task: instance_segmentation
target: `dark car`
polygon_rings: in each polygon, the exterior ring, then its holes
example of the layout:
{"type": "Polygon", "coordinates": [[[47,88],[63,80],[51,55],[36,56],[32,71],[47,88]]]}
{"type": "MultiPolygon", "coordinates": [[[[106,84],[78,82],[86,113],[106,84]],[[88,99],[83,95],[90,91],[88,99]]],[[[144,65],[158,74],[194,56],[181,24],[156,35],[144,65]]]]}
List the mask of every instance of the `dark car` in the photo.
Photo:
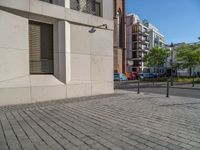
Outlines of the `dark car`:
{"type": "Polygon", "coordinates": [[[119,74],[114,74],[114,81],[127,81],[127,78],[125,74],[121,73],[119,74]]]}
{"type": "Polygon", "coordinates": [[[150,73],[149,78],[157,78],[158,76],[158,74],[156,73],[150,73]]]}
{"type": "Polygon", "coordinates": [[[120,78],[119,74],[114,74],[114,81],[119,81],[120,79],[120,78]]]}

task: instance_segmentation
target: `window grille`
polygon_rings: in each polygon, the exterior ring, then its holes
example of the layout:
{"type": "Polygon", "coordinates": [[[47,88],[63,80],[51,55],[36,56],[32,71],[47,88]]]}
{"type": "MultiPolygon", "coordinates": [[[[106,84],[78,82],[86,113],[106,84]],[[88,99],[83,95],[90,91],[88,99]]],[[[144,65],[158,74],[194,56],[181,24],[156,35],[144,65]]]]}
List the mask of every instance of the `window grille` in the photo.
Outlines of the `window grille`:
{"type": "Polygon", "coordinates": [[[85,13],[92,14],[94,15],[101,16],[101,3],[96,1],[97,0],[70,0],[70,8],[74,10],[80,11],[85,13]]]}

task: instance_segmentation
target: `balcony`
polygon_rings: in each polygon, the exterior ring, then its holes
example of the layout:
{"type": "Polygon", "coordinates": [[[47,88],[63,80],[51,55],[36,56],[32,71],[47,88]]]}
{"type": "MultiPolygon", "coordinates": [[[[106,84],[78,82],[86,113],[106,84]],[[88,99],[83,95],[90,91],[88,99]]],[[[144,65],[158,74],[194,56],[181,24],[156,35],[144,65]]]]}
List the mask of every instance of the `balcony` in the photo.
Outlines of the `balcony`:
{"type": "Polygon", "coordinates": [[[141,52],[139,53],[138,54],[138,58],[142,58],[143,57],[141,52]]]}
{"type": "Polygon", "coordinates": [[[138,40],[141,41],[143,40],[142,37],[143,36],[139,36],[138,40]]]}
{"type": "Polygon", "coordinates": [[[159,38],[154,38],[154,42],[157,43],[159,42],[159,38]]]}
{"type": "Polygon", "coordinates": [[[149,36],[149,32],[145,31],[141,33],[143,34],[141,35],[145,36],[149,36]]]}
{"type": "Polygon", "coordinates": [[[74,10],[80,11],[86,13],[98,16],[101,16],[101,7],[102,7],[100,2],[98,2],[95,0],[70,0],[70,8],[74,10]]]}
{"type": "Polygon", "coordinates": [[[133,61],[141,61],[142,59],[142,57],[135,57],[137,58],[132,58],[133,61]]]}
{"type": "Polygon", "coordinates": [[[145,44],[149,44],[149,40],[145,39],[142,41],[142,44],[147,45],[145,44]]]}
{"type": "Polygon", "coordinates": [[[133,51],[137,51],[139,49],[137,47],[133,47],[132,50],[133,51]]]}
{"type": "Polygon", "coordinates": [[[143,52],[143,54],[146,54],[150,51],[148,49],[144,49],[143,52]]]}

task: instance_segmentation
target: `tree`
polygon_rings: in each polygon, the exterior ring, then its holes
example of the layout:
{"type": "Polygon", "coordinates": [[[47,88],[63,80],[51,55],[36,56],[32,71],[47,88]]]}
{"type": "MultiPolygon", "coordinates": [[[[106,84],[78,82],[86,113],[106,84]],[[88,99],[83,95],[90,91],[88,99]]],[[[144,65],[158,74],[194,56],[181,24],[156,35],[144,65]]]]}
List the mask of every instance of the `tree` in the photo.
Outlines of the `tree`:
{"type": "Polygon", "coordinates": [[[185,44],[181,46],[177,49],[177,60],[179,63],[181,68],[184,69],[188,68],[190,73],[190,78],[192,74],[192,68],[194,71],[194,68],[198,65],[200,65],[200,45],[191,45],[185,44]]]}
{"type": "Polygon", "coordinates": [[[166,63],[168,58],[170,55],[169,50],[165,48],[155,47],[151,49],[144,57],[144,62],[150,67],[156,67],[158,68],[157,73],[160,73],[160,68],[166,63]]]}
{"type": "Polygon", "coordinates": [[[200,41],[200,37],[198,37],[199,42],[200,41]]]}

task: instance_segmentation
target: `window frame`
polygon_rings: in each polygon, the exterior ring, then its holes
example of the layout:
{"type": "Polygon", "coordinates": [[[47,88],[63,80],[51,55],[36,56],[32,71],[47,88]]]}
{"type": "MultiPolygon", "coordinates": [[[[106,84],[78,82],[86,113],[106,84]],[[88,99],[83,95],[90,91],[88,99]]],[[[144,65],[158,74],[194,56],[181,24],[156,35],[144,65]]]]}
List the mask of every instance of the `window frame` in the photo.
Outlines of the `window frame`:
{"type": "Polygon", "coordinates": [[[95,11],[96,15],[97,16],[102,17],[102,2],[96,1],[95,2],[95,9],[96,13],[95,11]],[[99,7],[99,15],[97,15],[96,5],[97,6],[99,7]]]}
{"type": "Polygon", "coordinates": [[[53,4],[53,0],[41,0],[39,1],[46,2],[52,4],[53,4]]]}
{"type": "MultiPolygon", "coordinates": [[[[29,27],[30,27],[30,24],[41,25],[50,25],[52,29],[52,72],[50,73],[40,72],[42,73],[37,72],[39,73],[32,73],[31,70],[31,54],[30,43],[31,45],[30,40],[30,28],[27,29],[29,29],[29,71],[30,75],[53,75],[54,73],[54,31],[53,27],[54,28],[53,24],[47,23],[42,22],[33,20],[29,20],[28,25],[29,23],[29,27]]],[[[40,60],[42,60],[42,58],[40,55],[40,60]]],[[[41,34],[40,32],[40,36],[41,38],[41,34]]]]}

